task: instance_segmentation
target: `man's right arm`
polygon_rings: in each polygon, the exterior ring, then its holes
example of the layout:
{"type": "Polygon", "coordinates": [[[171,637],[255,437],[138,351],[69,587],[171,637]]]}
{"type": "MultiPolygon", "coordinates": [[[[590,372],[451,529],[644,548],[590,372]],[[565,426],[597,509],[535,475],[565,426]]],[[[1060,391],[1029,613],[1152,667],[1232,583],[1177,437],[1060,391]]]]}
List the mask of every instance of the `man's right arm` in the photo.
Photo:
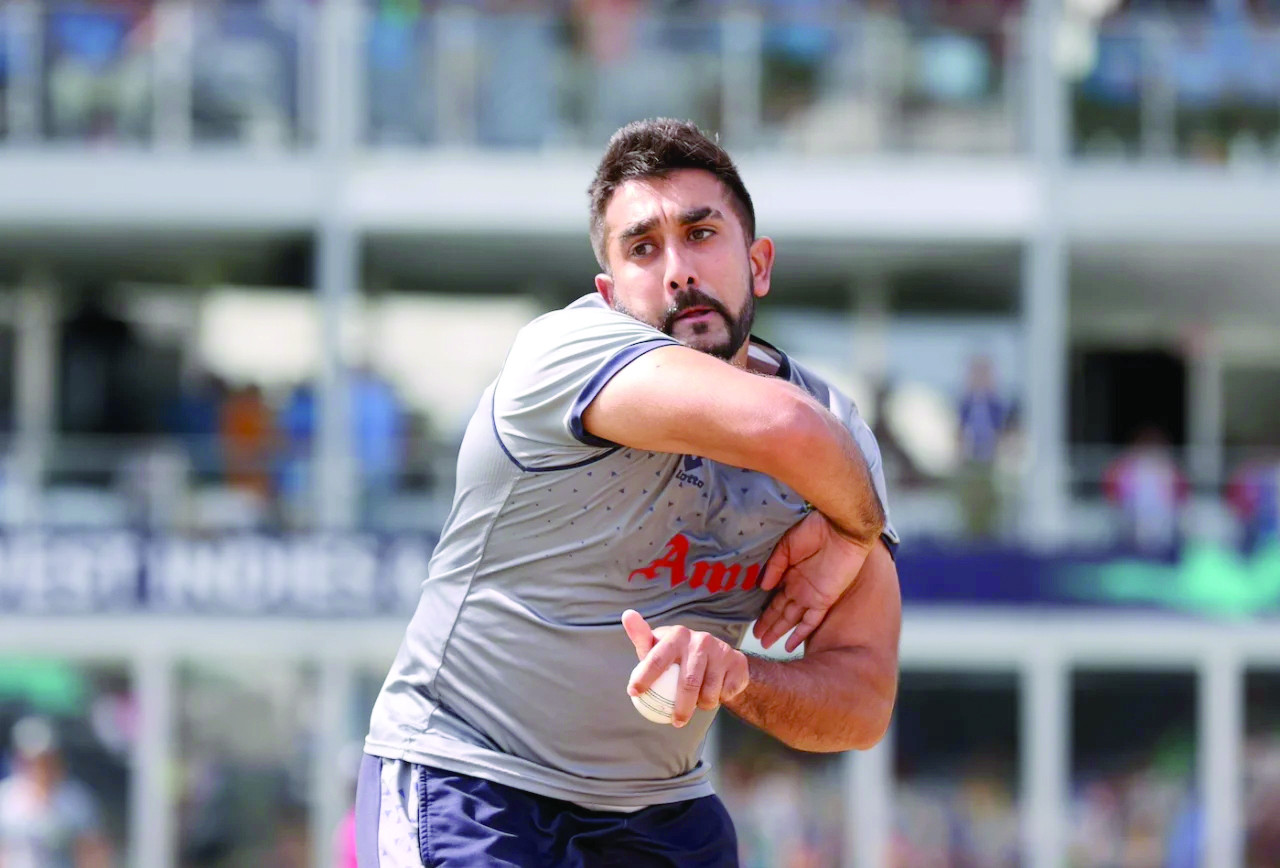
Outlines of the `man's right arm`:
{"type": "Polygon", "coordinates": [[[791,487],[830,520],[851,541],[869,552],[884,528],[885,515],[860,448],[842,423],[804,391],[781,379],[750,374],[716,358],[679,345],[653,349],[626,365],[600,390],[581,417],[587,433],[636,449],[694,455],[764,473],[791,487]]]}

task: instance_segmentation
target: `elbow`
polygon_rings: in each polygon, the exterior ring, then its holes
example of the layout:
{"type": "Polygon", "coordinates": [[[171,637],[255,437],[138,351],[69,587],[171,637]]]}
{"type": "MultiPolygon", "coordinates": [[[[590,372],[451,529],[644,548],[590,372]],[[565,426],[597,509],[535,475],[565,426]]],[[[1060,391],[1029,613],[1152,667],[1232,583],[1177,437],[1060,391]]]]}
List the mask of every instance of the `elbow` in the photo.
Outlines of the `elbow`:
{"type": "Polygon", "coordinates": [[[873,719],[862,722],[851,735],[846,750],[864,751],[873,748],[883,740],[888,731],[891,715],[887,710],[884,714],[873,719]]]}
{"type": "Polygon", "coordinates": [[[887,734],[891,719],[892,703],[873,709],[861,709],[838,721],[832,721],[831,727],[826,732],[812,731],[797,733],[789,738],[782,739],[787,746],[796,750],[814,753],[831,753],[869,750],[881,742],[887,734]]]}
{"type": "Polygon", "coordinates": [[[830,431],[820,409],[804,394],[794,387],[779,382],[776,395],[767,413],[761,415],[741,441],[748,452],[743,457],[742,466],[778,477],[788,471],[794,455],[813,455],[815,449],[821,450],[824,438],[830,438],[830,431]]]}

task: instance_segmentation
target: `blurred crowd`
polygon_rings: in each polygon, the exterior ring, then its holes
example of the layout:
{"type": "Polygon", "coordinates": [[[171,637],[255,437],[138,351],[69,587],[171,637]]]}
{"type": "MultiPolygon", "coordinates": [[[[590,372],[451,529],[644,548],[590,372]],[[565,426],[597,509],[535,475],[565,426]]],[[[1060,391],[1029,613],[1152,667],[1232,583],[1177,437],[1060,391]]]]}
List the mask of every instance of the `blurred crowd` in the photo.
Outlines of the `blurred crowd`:
{"type": "MultiPolygon", "coordinates": [[[[297,527],[308,523],[314,492],[318,401],[314,382],[301,382],[273,403],[258,384],[230,386],[212,374],[195,376],[175,401],[168,430],[183,446],[176,454],[190,462],[174,482],[223,482],[250,499],[266,523],[297,527]]],[[[360,483],[361,515],[374,515],[405,478],[409,415],[391,384],[370,367],[360,367],[349,372],[350,446],[360,483]]],[[[141,478],[136,502],[145,503],[145,491],[158,491],[155,479],[141,478]]]]}
{"type": "MultiPolygon", "coordinates": [[[[376,145],[476,143],[503,148],[593,143],[628,119],[656,113],[677,114],[792,149],[857,150],[892,148],[1008,152],[1020,143],[1007,79],[1021,64],[1010,26],[1021,12],[1021,0],[814,0],[494,0],[367,0],[365,137],[376,145]],[[722,118],[721,65],[726,46],[752,44],[722,29],[727,10],[758,9],[759,117],[744,120],[722,118]]],[[[318,0],[217,0],[188,4],[184,20],[162,20],[155,0],[56,0],[40,5],[47,43],[39,76],[45,116],[28,134],[58,140],[141,142],[174,132],[173,110],[193,140],[274,147],[305,142],[314,131],[314,110],[307,102],[318,0]],[[155,55],[178,44],[190,50],[189,70],[156,76],[155,55]]],[[[1137,154],[1152,150],[1202,161],[1280,159],[1280,17],[1273,2],[1167,2],[1121,2],[1082,38],[1074,102],[1077,149],[1087,154],[1137,154]],[[1159,130],[1146,128],[1168,106],[1159,130]]],[[[10,118],[3,106],[21,63],[6,33],[18,24],[0,14],[0,123],[10,118]]],[[[1113,7],[1078,4],[1089,16],[1113,7]]]]}
{"type": "MultiPolygon", "coordinates": [[[[40,57],[44,66],[38,71],[44,115],[40,130],[25,131],[55,140],[138,143],[155,136],[156,103],[175,97],[190,108],[186,116],[197,141],[237,141],[247,144],[284,144],[294,139],[298,117],[299,36],[306,32],[306,16],[312,0],[232,0],[186,4],[187,19],[178,24],[164,20],[156,0],[55,0],[32,5],[44,36],[44,50],[28,56],[40,57]],[[182,70],[157,69],[156,52],[177,45],[190,52],[189,80],[182,70]]],[[[14,34],[33,30],[12,5],[0,19],[0,94],[22,75],[26,55],[12,51],[14,34]]],[[[22,133],[11,123],[10,133],[22,133]]]]}
{"type": "MultiPolygon", "coordinates": [[[[1111,530],[1103,543],[1119,553],[1162,558],[1175,556],[1190,536],[1195,496],[1216,506],[1232,525],[1221,542],[1227,542],[1247,555],[1280,542],[1280,447],[1252,446],[1231,461],[1224,479],[1193,485],[1187,466],[1188,449],[1174,446],[1160,424],[1138,424],[1128,444],[1085,447],[1073,482],[1078,494],[1100,497],[1107,510],[1106,521],[1111,530]],[[1099,454],[1107,456],[1101,464],[1095,460],[1099,454]]],[[[960,524],[958,537],[982,544],[1007,542],[1017,534],[1018,482],[1025,456],[1018,403],[989,356],[977,355],[970,360],[963,386],[952,398],[956,456],[942,476],[949,479],[960,524]]],[[[938,483],[938,473],[925,473],[881,405],[873,426],[896,487],[902,491],[938,483]]]]}
{"type": "Polygon", "coordinates": [[[1280,159],[1280,8],[1267,0],[1239,3],[1218,1],[1201,3],[1168,3],[1160,15],[1152,16],[1152,4],[1126,3],[1105,25],[1075,94],[1077,148],[1087,154],[1135,156],[1144,151],[1160,157],[1175,155],[1206,163],[1255,163],[1280,159]],[[1139,116],[1145,111],[1163,115],[1157,121],[1139,116]]]}
{"type": "MultiPolygon", "coordinates": [[[[47,484],[65,489],[114,491],[121,497],[125,511],[116,520],[138,527],[221,527],[284,528],[305,526],[314,521],[315,463],[320,410],[316,383],[306,378],[287,387],[268,388],[251,381],[228,382],[197,365],[186,348],[146,339],[137,326],[108,309],[96,290],[61,324],[57,365],[59,381],[55,397],[58,443],[48,456],[47,484]]],[[[346,371],[347,450],[358,482],[358,516],[375,521],[394,492],[428,489],[432,480],[427,416],[408,407],[393,384],[370,365],[359,365],[346,371]]]]}
{"type": "Polygon", "coordinates": [[[8,868],[108,868],[124,864],[128,771],[137,730],[136,704],[125,680],[116,672],[87,672],[55,661],[0,661],[0,864],[8,868]]]}
{"type": "MultiPolygon", "coordinates": [[[[1072,785],[1069,825],[1069,864],[1083,868],[1191,868],[1202,863],[1204,818],[1191,772],[1192,758],[1187,741],[1174,740],[1156,748],[1138,749],[1123,759],[1096,758],[1077,773],[1072,785]]],[[[895,784],[893,864],[905,868],[1011,868],[1020,864],[1020,816],[1013,774],[999,773],[981,762],[970,762],[966,770],[900,779],[895,784]]],[[[1248,739],[1243,760],[1247,776],[1245,788],[1244,868],[1269,868],[1280,863],[1280,731],[1257,732],[1248,739]]]]}
{"type": "MultiPolygon", "coordinates": [[[[179,529],[283,529],[312,527],[316,521],[320,417],[319,385],[305,373],[255,380],[247,372],[215,374],[185,337],[159,336],[127,313],[115,313],[111,295],[97,287],[65,297],[70,309],[58,328],[53,438],[42,470],[43,484],[58,504],[49,520],[59,526],[120,526],[179,529]]],[[[982,546],[1019,545],[1020,480],[1027,460],[1015,388],[991,357],[972,355],[952,394],[930,387],[923,407],[903,398],[924,388],[883,388],[864,409],[881,445],[887,476],[916,542],[968,540],[982,546]]],[[[1253,554],[1280,542],[1280,447],[1231,443],[1220,478],[1195,478],[1186,463],[1192,452],[1138,412],[1139,425],[1115,425],[1115,437],[1131,429],[1129,443],[1073,445],[1072,508],[1086,519],[1069,542],[1079,548],[1160,558],[1176,556],[1187,542],[1205,542],[1253,554]]],[[[458,433],[430,401],[405,399],[406,382],[368,363],[347,369],[345,455],[357,485],[353,514],[365,528],[431,529],[450,493],[452,454],[458,433]]],[[[0,397],[0,437],[12,429],[16,387],[0,397]]],[[[0,487],[7,481],[0,463],[0,487]]]]}

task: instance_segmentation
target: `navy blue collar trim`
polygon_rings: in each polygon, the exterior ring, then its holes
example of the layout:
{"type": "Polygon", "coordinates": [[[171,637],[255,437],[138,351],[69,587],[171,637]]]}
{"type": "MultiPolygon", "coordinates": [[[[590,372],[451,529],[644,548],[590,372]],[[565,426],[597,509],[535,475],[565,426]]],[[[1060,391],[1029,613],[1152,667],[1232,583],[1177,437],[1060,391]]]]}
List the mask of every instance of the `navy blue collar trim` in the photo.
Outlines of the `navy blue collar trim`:
{"type": "Polygon", "coordinates": [[[788,356],[781,350],[772,344],[751,334],[749,338],[751,342],[763,348],[776,353],[779,359],[779,367],[775,376],[782,379],[790,381],[792,372],[792,365],[788,356]]]}

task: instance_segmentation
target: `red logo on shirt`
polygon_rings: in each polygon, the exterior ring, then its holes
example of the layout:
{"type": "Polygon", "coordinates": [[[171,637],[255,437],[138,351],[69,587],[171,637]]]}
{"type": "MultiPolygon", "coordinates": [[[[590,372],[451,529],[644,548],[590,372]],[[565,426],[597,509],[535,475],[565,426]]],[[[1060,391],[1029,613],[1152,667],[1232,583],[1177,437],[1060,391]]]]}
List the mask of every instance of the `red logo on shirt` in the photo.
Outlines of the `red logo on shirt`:
{"type": "Polygon", "coordinates": [[[690,543],[685,534],[677,534],[668,541],[663,555],[645,566],[630,573],[628,581],[640,578],[651,580],[657,579],[661,570],[668,571],[671,586],[675,587],[687,581],[691,588],[705,587],[711,592],[722,592],[738,589],[746,591],[756,587],[761,567],[755,563],[746,567],[744,577],[742,565],[713,561],[693,561],[690,574],[688,558],[690,543]],[[743,583],[738,584],[740,577],[743,583]]]}

